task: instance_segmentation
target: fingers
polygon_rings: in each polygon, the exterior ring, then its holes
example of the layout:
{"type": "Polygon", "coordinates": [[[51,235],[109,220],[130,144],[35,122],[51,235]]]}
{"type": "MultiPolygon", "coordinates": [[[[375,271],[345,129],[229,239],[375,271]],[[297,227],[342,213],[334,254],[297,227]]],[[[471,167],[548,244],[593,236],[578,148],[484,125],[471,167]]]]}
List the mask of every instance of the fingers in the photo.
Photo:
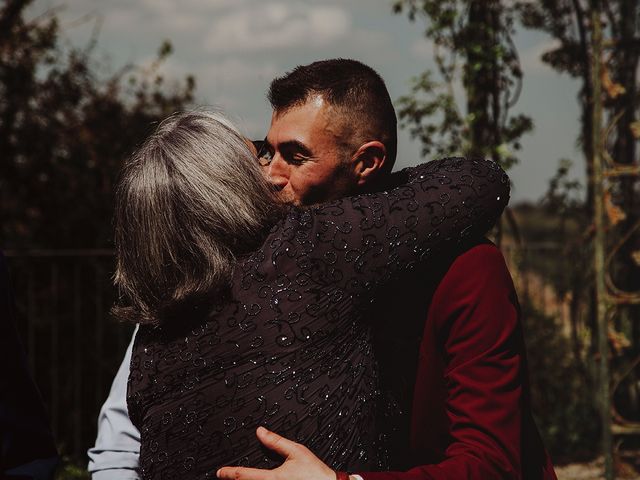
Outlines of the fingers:
{"type": "MultiPolygon", "coordinates": [[[[263,427],[259,427],[256,432],[257,437],[264,446],[274,451],[285,458],[285,463],[280,467],[273,470],[265,470],[252,468],[238,467],[224,467],[218,470],[216,474],[218,478],[222,479],[237,480],[276,480],[278,477],[278,472],[286,465],[290,465],[290,461],[295,457],[304,457],[305,452],[309,452],[306,448],[299,444],[270,431],[263,427]]],[[[311,452],[308,453],[312,456],[311,452]]]]}
{"type": "Polygon", "coordinates": [[[285,438],[275,433],[270,431],[263,427],[259,427],[256,432],[258,438],[264,446],[274,451],[286,459],[299,452],[301,445],[285,438]]]}
{"type": "Polygon", "coordinates": [[[236,467],[223,467],[217,471],[216,475],[218,479],[239,480],[274,480],[275,476],[274,472],[269,470],[264,470],[252,468],[236,467]]]}

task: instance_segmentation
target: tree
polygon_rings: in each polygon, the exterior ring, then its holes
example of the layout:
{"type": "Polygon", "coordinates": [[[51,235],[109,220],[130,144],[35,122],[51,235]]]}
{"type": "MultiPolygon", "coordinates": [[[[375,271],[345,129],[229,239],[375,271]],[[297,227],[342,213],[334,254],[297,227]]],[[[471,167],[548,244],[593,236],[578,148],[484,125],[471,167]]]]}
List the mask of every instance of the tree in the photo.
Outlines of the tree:
{"type": "MultiPolygon", "coordinates": [[[[586,160],[587,178],[592,179],[591,163],[594,147],[592,143],[593,90],[591,70],[591,17],[594,7],[598,9],[607,28],[606,36],[610,38],[610,53],[605,72],[604,84],[609,95],[607,106],[610,118],[618,118],[613,144],[614,159],[619,162],[629,164],[635,163],[635,140],[630,126],[635,122],[639,105],[637,89],[637,69],[640,50],[639,26],[637,20],[640,13],[640,6],[636,0],[604,0],[600,2],[585,0],[541,0],[534,2],[517,2],[521,20],[525,27],[544,31],[557,41],[558,46],[544,53],[541,59],[557,71],[581,80],[582,86],[578,94],[581,110],[581,132],[579,140],[586,160]]],[[[586,205],[589,210],[593,202],[593,187],[590,183],[587,188],[586,205]]]]}
{"type": "Polygon", "coordinates": [[[163,60],[172,52],[168,42],[160,48],[157,61],[146,70],[128,65],[104,79],[97,73],[99,65],[91,58],[95,39],[85,49],[60,47],[58,43],[59,28],[55,14],[50,12],[33,20],[25,20],[24,12],[31,1],[7,0],[0,10],[0,154],[2,158],[0,181],[0,241],[5,248],[70,248],[107,247],[111,245],[111,213],[114,183],[122,160],[142,141],[153,123],[190,103],[196,86],[191,76],[168,93],[159,69],[163,60]]]}
{"type": "Polygon", "coordinates": [[[510,115],[510,110],[518,100],[522,78],[517,52],[512,40],[515,8],[497,0],[458,0],[447,2],[432,0],[397,0],[393,7],[395,13],[406,12],[411,21],[421,18],[426,24],[425,36],[434,42],[434,58],[443,83],[434,82],[432,72],[427,71],[414,80],[411,93],[399,99],[401,124],[408,128],[413,137],[421,140],[425,156],[434,151],[439,155],[458,154],[491,157],[507,168],[517,161],[515,152],[520,150],[520,137],[533,128],[532,120],[524,115],[510,115]],[[461,114],[454,93],[454,87],[460,73],[466,101],[466,115],[461,114]],[[460,70],[458,64],[459,56],[465,60],[460,70]]]}
{"type": "MultiPolygon", "coordinates": [[[[594,181],[592,167],[595,147],[592,143],[594,92],[592,73],[593,62],[601,60],[593,58],[591,18],[595,15],[601,18],[608,49],[602,64],[602,81],[605,97],[604,105],[608,136],[605,140],[604,151],[612,163],[627,167],[637,165],[638,113],[640,106],[640,96],[638,90],[638,68],[640,57],[640,4],[635,0],[543,0],[535,2],[520,2],[519,8],[524,26],[548,32],[556,41],[557,46],[544,53],[542,59],[553,68],[580,80],[582,85],[578,95],[581,112],[581,132],[579,140],[583,150],[588,180],[586,200],[583,207],[587,221],[593,217],[594,193],[594,181]]],[[[624,175],[607,181],[606,203],[611,227],[608,235],[612,244],[621,243],[621,247],[615,253],[611,267],[611,280],[619,288],[626,291],[640,290],[640,265],[633,261],[633,254],[640,249],[640,234],[634,233],[640,214],[637,198],[638,176],[624,175]]],[[[630,323],[634,354],[640,353],[640,325],[630,319],[638,316],[638,307],[623,308],[615,324],[619,329],[630,323]]],[[[636,402],[636,409],[640,408],[640,403],[636,402]]]]}
{"type": "MultiPolygon", "coordinates": [[[[191,103],[195,85],[194,78],[188,77],[169,89],[161,73],[162,62],[172,51],[167,41],[159,49],[157,60],[145,68],[128,65],[107,76],[99,74],[102,66],[93,59],[96,35],[85,48],[60,47],[58,22],[52,10],[33,20],[26,19],[25,10],[32,1],[6,0],[0,6],[0,247],[4,249],[44,248],[49,249],[109,248],[112,244],[112,211],[114,187],[121,163],[147,135],[154,123],[191,103]]],[[[96,256],[57,259],[18,255],[11,258],[11,272],[17,299],[17,325],[27,345],[34,373],[54,420],[53,426],[60,451],[80,459],[95,436],[95,419],[116,365],[121,361],[122,342],[126,337],[124,326],[108,321],[104,312],[115,296],[109,280],[113,258],[96,256]],[[55,423],[69,405],[74,405],[74,412],[65,412],[65,421],[55,423]]],[[[80,469],[70,464],[63,473],[64,477],[85,478],[80,469]]]]}

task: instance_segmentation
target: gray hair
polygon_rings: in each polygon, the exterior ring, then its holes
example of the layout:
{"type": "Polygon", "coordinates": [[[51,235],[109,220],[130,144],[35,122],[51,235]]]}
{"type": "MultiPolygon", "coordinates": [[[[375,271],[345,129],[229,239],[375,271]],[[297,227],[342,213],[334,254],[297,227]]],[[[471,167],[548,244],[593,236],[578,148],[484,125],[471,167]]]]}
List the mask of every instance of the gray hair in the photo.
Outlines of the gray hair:
{"type": "Polygon", "coordinates": [[[112,313],[117,317],[139,323],[159,323],[180,313],[193,312],[211,302],[216,294],[222,294],[229,286],[236,257],[257,247],[282,210],[269,183],[264,177],[255,158],[237,129],[221,113],[195,111],[175,114],[164,120],[136,153],[126,162],[116,194],[115,235],[117,259],[115,281],[121,296],[112,313]]]}

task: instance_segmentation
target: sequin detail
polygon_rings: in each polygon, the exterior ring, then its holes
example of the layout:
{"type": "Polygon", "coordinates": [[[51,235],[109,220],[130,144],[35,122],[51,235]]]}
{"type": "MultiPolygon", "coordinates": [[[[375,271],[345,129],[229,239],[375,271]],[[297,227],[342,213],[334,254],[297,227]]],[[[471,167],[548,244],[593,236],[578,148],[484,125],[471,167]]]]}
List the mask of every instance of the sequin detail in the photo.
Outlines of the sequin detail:
{"type": "Polygon", "coordinates": [[[225,464],[272,468],[282,461],[262,448],[254,435],[259,424],[305,445],[336,470],[361,471],[384,469],[387,464],[387,450],[377,417],[381,400],[370,323],[363,313],[382,287],[392,281],[402,281],[405,272],[469,238],[487,232],[508,202],[509,180],[495,162],[449,158],[406,169],[398,175],[405,183],[386,192],[350,197],[306,209],[290,208],[286,216],[272,228],[260,249],[237,262],[229,298],[220,299],[205,321],[187,328],[142,326],[138,332],[131,363],[128,398],[130,416],[141,433],[140,465],[142,479],[214,479],[216,469],[225,464]]]}

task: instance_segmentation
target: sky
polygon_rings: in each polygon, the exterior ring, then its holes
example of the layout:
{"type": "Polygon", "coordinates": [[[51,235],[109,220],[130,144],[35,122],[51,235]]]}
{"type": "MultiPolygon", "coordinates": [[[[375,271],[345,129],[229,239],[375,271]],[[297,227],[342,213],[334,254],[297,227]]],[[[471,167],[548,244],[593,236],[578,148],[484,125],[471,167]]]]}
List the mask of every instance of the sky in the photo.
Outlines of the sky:
{"type": "MultiPolygon", "coordinates": [[[[34,16],[53,8],[58,9],[64,41],[79,47],[87,45],[96,25],[100,27],[96,55],[115,71],[124,64],[150,64],[164,40],[170,40],[175,50],[161,70],[168,79],[178,80],[192,73],[197,83],[196,104],[220,107],[229,113],[244,133],[253,138],[263,138],[268,130],[271,113],[265,94],[271,80],[299,65],[322,59],[340,57],[357,59],[375,68],[385,80],[393,101],[409,92],[411,79],[426,69],[434,69],[432,48],[423,35],[424,23],[410,23],[406,16],[392,14],[391,0],[40,0],[35,0],[28,14],[34,16]]],[[[579,127],[578,82],[566,76],[561,76],[542,63],[540,55],[553,45],[552,39],[541,33],[518,29],[515,39],[524,73],[523,91],[512,113],[526,113],[534,119],[535,130],[523,138],[519,164],[508,171],[513,183],[512,204],[522,201],[536,201],[544,194],[561,158],[573,159],[572,176],[584,182],[584,160],[576,144],[579,127]]],[[[397,168],[414,165],[421,162],[420,145],[401,129],[399,136],[397,168]]]]}

